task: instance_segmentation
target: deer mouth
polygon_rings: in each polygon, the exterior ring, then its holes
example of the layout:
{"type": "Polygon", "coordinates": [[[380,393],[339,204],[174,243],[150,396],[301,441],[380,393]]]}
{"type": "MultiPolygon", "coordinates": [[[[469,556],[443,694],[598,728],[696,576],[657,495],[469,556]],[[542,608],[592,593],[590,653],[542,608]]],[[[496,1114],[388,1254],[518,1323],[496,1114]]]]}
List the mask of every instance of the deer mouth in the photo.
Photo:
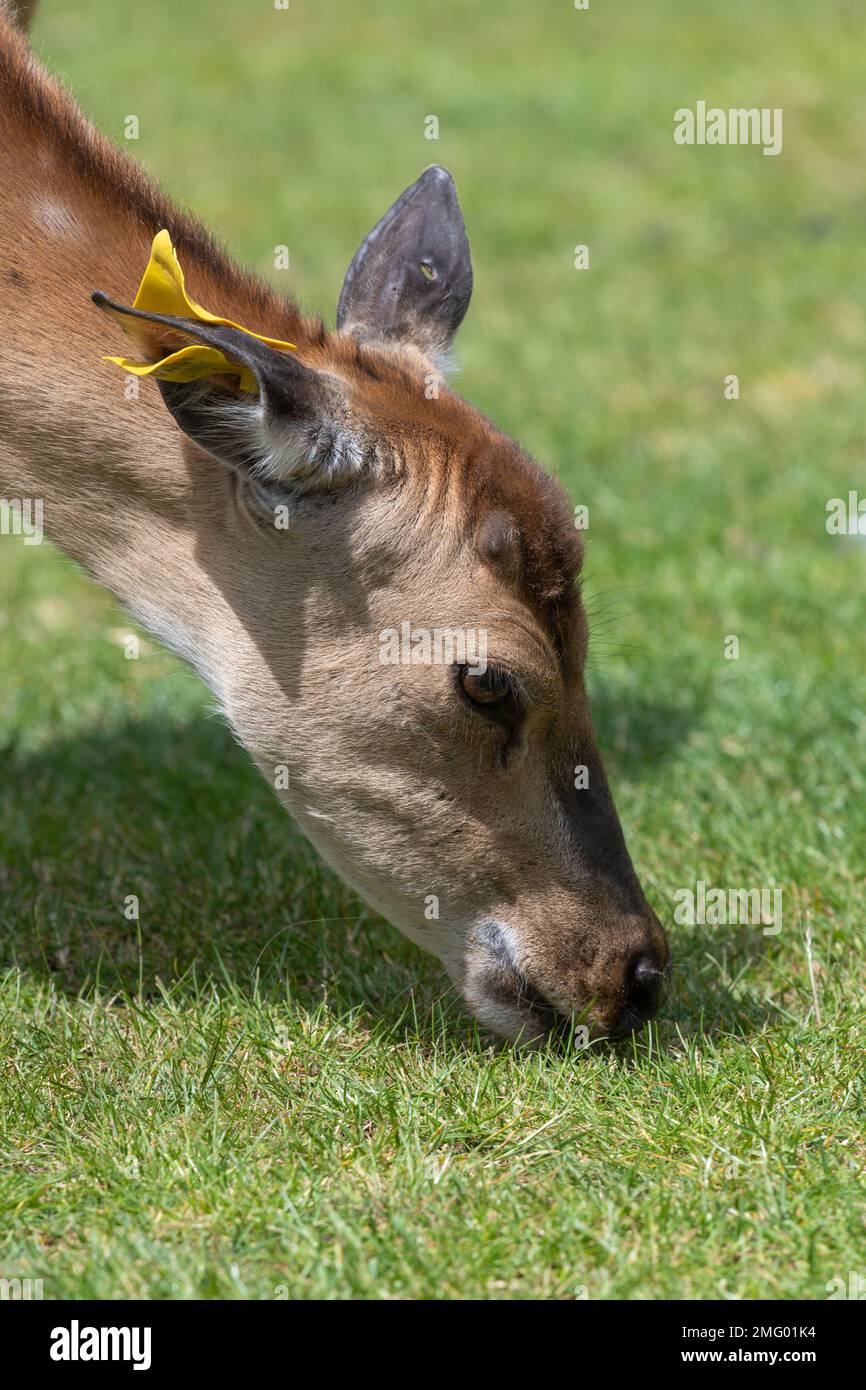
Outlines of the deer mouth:
{"type": "Polygon", "coordinates": [[[527,978],[513,958],[506,930],[498,923],[485,925],[477,936],[484,952],[480,960],[476,960],[464,981],[463,992],[469,1006],[479,1021],[500,1035],[522,1045],[541,1047],[548,1041],[566,1041],[573,1031],[576,1019],[572,1010],[564,1011],[527,978]]]}
{"type": "Polygon", "coordinates": [[[514,956],[508,928],[499,923],[485,924],[476,934],[477,952],[464,980],[463,993],[477,1019],[500,1035],[522,1045],[538,1048],[548,1043],[563,1044],[576,1041],[583,1047],[589,1040],[619,1042],[640,1031],[655,1014],[665,994],[672,973],[669,952],[664,962],[647,953],[636,952],[624,967],[624,979],[617,997],[604,1002],[595,997],[562,1003],[532,982],[514,956]]]}
{"type": "Polygon", "coordinates": [[[514,972],[514,991],[511,997],[515,1008],[525,1022],[526,1040],[531,1042],[536,1025],[542,1029],[541,1039],[564,1037],[567,1031],[568,1021],[547,997],[518,972],[514,972]]]}
{"type": "MultiPolygon", "coordinates": [[[[475,1012],[483,1022],[486,1016],[495,1030],[520,1045],[538,1049],[549,1044],[558,1048],[567,1046],[580,1036],[581,1019],[586,1011],[565,1010],[558,1006],[519,972],[514,970],[506,982],[500,978],[491,989],[489,982],[484,1006],[480,1009],[476,1005],[475,1012]]],[[[584,1025],[582,1033],[584,1041],[588,1041],[590,1036],[601,1036],[597,1027],[584,1025]]]]}

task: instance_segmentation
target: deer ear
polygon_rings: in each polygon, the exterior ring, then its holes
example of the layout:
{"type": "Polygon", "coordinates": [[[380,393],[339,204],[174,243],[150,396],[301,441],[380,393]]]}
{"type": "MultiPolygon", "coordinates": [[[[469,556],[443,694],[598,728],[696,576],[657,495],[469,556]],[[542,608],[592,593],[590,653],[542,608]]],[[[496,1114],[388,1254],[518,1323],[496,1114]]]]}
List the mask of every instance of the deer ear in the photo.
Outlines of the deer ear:
{"type": "Polygon", "coordinates": [[[336,326],[365,340],[389,340],[412,344],[433,359],[447,357],[454,336],[469,306],[473,280],[469,245],[453,179],[446,169],[432,165],[402,194],[363,241],[348,270],[339,300],[336,326]]]}
{"type": "Polygon", "coordinates": [[[154,313],[120,305],[97,291],[92,300],[120,322],[149,360],[141,363],[122,358],[107,359],[140,376],[154,375],[166,405],[181,429],[200,447],[236,469],[253,472],[263,481],[299,479],[322,483],[337,481],[360,470],[363,456],[349,429],[341,391],[335,378],[301,364],[293,351],[280,350],[240,328],[154,313]]]}

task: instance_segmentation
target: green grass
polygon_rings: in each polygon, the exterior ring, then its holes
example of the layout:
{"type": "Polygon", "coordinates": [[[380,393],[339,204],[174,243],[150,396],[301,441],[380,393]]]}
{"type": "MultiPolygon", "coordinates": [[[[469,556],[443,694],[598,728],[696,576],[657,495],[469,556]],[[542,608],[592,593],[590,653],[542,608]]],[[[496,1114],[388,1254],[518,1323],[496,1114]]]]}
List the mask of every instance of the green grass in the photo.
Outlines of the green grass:
{"type": "Polygon", "coordinates": [[[864,1209],[863,904],[866,885],[866,664],[862,650],[866,547],[825,533],[825,502],[864,483],[863,366],[865,347],[862,19],[857,3],[733,0],[727,6],[536,3],[318,5],[151,0],[145,10],[90,0],[66,8],[45,0],[35,41],[109,133],[119,139],[128,113],[142,122],[134,153],[266,274],[275,244],[290,245],[294,285],[306,303],[331,312],[356,240],[422,167],[435,160],[455,170],[474,247],[477,293],[462,335],[460,389],[551,466],[590,511],[588,587],[598,618],[592,661],[593,702],[622,817],[647,894],[668,923],[677,889],[695,883],[784,888],[784,929],[672,927],[677,967],[671,1003],[652,1031],[631,1046],[563,1056],[494,1050],[443,992],[439,972],[320,866],[217,719],[196,679],[152,643],[129,662],[119,642],[130,623],[57,552],[0,538],[0,1211],[0,1274],[43,1279],[46,1297],[825,1297],[828,1280],[866,1269],[864,1209]],[[784,153],[674,146],[672,112],[697,101],[784,108],[784,153]],[[575,244],[590,245],[590,271],[572,269],[575,244]],[[723,377],[740,375],[740,400],[724,400],[723,377]],[[740,660],[723,659],[725,635],[740,637],[740,660]],[[439,143],[424,140],[426,115],[440,117],[439,143]],[[140,898],[140,925],[123,915],[129,894],[140,898]]]}

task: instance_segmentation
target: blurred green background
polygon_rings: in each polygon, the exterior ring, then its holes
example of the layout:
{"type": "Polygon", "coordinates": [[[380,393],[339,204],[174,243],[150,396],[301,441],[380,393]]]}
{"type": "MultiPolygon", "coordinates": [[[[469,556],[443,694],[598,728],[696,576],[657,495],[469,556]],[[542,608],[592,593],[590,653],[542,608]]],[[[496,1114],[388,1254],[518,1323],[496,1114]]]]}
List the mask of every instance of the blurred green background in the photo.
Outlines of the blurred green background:
{"type": "Polygon", "coordinates": [[[273,247],[289,246],[293,292],[332,321],[342,276],[361,236],[429,162],[453,170],[472,243],[477,290],[458,342],[458,388],[553,470],[590,513],[587,590],[595,618],[590,677],[597,721],[634,859],[655,908],[670,923],[676,889],[694,884],[783,887],[786,919],[777,938],[746,928],[673,928],[677,981],[666,1016],[632,1048],[562,1059],[490,1051],[443,990],[437,971],[324,871],[251,771],[193,677],[153,644],[124,660],[129,621],[58,553],[0,537],[0,929],[2,933],[2,1274],[44,1278],[46,1296],[611,1297],[826,1297],[826,1281],[864,1267],[862,1003],[866,866],[864,595],[866,538],[827,535],[826,501],[865,486],[863,417],[866,27],[860,3],[734,0],[722,7],[504,0],[408,7],[393,0],[204,3],[43,0],[33,43],[107,134],[121,144],[129,114],[141,124],[128,149],[247,263],[282,287],[273,247]],[[783,108],[784,149],[675,146],[673,111],[702,99],[710,105],[783,108]],[[142,898],[141,932],[122,917],[126,893],[142,898]],[[574,269],[575,245],[589,246],[589,270],[574,269]],[[739,661],[722,655],[727,635],[739,637],[739,661]],[[739,376],[740,399],[724,399],[728,374],[739,376]]]}

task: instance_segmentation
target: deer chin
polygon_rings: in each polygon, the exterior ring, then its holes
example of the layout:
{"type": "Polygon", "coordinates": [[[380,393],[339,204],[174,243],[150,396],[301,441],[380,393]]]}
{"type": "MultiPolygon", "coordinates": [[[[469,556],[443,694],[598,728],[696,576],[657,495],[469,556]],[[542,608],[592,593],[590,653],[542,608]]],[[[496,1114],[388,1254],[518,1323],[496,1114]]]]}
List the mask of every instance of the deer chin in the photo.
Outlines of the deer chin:
{"type": "Polygon", "coordinates": [[[569,1035],[574,1021],[572,1010],[563,1009],[532,983],[516,961],[512,930],[504,923],[496,920],[479,922],[469,933],[470,944],[464,970],[460,979],[460,988],[467,1005],[478,1021],[498,1035],[522,1046],[539,1049],[549,1041],[562,1041],[569,1035]]]}
{"type": "Polygon", "coordinates": [[[569,1021],[523,977],[517,972],[497,967],[477,974],[463,985],[463,993],[468,1007],[481,1024],[500,1037],[527,1048],[540,1049],[548,1042],[564,1040],[570,1030],[569,1021]]]}

